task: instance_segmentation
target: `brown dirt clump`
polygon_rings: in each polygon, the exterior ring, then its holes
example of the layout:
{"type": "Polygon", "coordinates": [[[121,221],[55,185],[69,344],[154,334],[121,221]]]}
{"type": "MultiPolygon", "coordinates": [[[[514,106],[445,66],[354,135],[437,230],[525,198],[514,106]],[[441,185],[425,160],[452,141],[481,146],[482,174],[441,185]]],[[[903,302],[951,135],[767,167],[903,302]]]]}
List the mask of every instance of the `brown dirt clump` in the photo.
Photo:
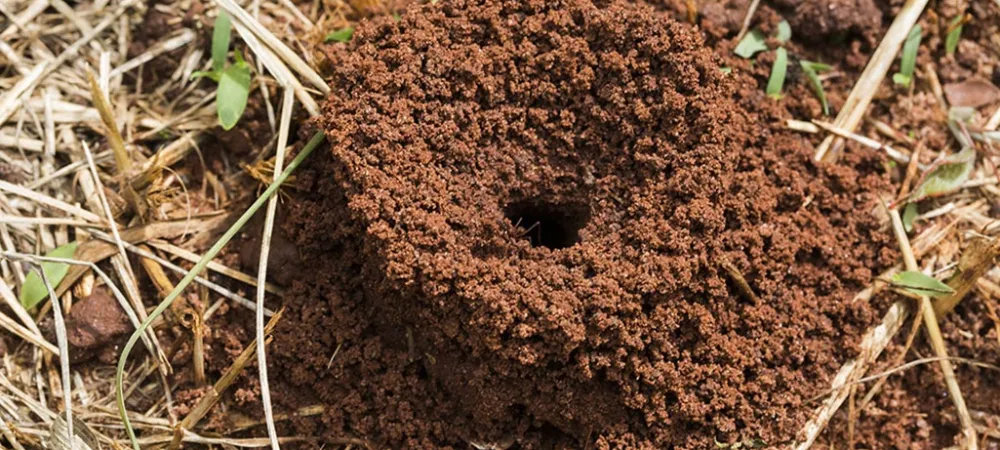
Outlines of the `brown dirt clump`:
{"type": "Polygon", "coordinates": [[[893,256],[874,216],[875,190],[885,185],[876,158],[849,153],[839,166],[816,165],[805,142],[768,125],[782,113],[747,79],[723,75],[720,62],[693,31],[644,6],[589,1],[454,0],[408,10],[399,22],[384,18],[359,29],[350,50],[331,49],[332,92],[320,121],[333,147],[295,182],[303,189],[292,205],[288,225],[305,262],[315,268],[294,282],[285,299],[290,310],[273,343],[277,401],[290,407],[319,402],[329,406],[319,420],[293,419],[289,432],[329,438],[360,437],[385,448],[439,448],[489,443],[499,448],[708,448],[719,442],[763,440],[771,445],[791,440],[809,413],[806,401],[821,391],[876,315],[868,304],[849,301],[893,256]],[[757,296],[742,296],[721,265],[736,266],[757,296]]]}

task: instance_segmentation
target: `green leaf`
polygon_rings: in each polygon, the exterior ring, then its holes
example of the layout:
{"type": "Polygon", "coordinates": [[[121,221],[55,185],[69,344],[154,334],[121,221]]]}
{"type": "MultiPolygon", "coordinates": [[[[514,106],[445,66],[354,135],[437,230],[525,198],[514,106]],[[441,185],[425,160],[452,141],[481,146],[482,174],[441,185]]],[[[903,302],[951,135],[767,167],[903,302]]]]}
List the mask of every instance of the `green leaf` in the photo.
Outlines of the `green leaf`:
{"type": "MultiPolygon", "coordinates": [[[[21,289],[19,298],[22,305],[27,309],[31,309],[37,305],[50,295],[40,275],[36,270],[31,271],[26,277],[21,289]]],[[[42,262],[41,265],[48,281],[55,288],[62,280],[66,275],[69,269],[69,264],[64,263],[46,262],[42,262]]],[[[71,242],[55,249],[46,254],[46,257],[67,259],[72,258],[78,245],[76,242],[71,242]]]]}
{"type": "Polygon", "coordinates": [[[907,88],[910,86],[915,68],[916,60],[921,38],[921,34],[922,30],[920,25],[915,25],[905,40],[902,51],[900,67],[900,71],[892,76],[895,83],[907,88]]]}
{"type": "Polygon", "coordinates": [[[767,95],[776,99],[780,99],[786,75],[788,58],[787,51],[784,47],[779,47],[776,52],[776,57],[771,72],[766,89],[767,95]]]}
{"type": "Polygon", "coordinates": [[[732,73],[732,68],[730,67],[721,67],[720,70],[722,73],[727,74],[727,75],[732,73]]]}
{"type": "Polygon", "coordinates": [[[910,201],[915,202],[925,198],[946,195],[959,189],[968,179],[974,168],[976,156],[976,151],[970,146],[957,153],[946,157],[932,166],[931,171],[923,176],[920,185],[913,193],[910,201]]]}
{"type": "Polygon", "coordinates": [[[214,23],[213,37],[211,51],[213,71],[220,72],[224,68],[230,44],[232,26],[230,17],[224,11],[220,11],[214,23]]]}
{"type": "Polygon", "coordinates": [[[778,24],[776,37],[781,43],[785,43],[791,39],[792,35],[792,31],[790,25],[786,20],[783,20],[778,24]]]}
{"type": "Polygon", "coordinates": [[[221,72],[216,97],[217,111],[221,127],[226,130],[232,129],[240,119],[246,107],[249,94],[251,77],[249,65],[241,57],[237,57],[237,62],[221,72]]]}
{"type": "Polygon", "coordinates": [[[355,31],[354,27],[349,26],[333,32],[329,33],[325,38],[325,42],[331,42],[335,41],[338,42],[345,43],[350,41],[355,31]]]}
{"type": "Polygon", "coordinates": [[[938,297],[952,294],[956,291],[946,284],[934,278],[917,271],[905,271],[893,275],[892,280],[892,284],[909,292],[921,296],[938,297]]]}
{"type": "Polygon", "coordinates": [[[765,35],[759,29],[754,29],[746,34],[743,38],[737,45],[734,50],[735,54],[745,59],[751,59],[756,53],[767,50],[766,39],[765,35]]]}
{"type": "Polygon", "coordinates": [[[959,43],[963,27],[963,26],[958,24],[960,24],[964,16],[960,15],[951,21],[950,27],[953,27],[946,37],[945,47],[947,55],[952,55],[956,52],[957,46],[959,43]]]}
{"type": "Polygon", "coordinates": [[[912,203],[907,204],[902,217],[902,223],[905,231],[909,233],[913,231],[913,222],[919,213],[917,203],[912,203]]]}
{"type": "Polygon", "coordinates": [[[831,70],[831,66],[827,64],[804,60],[800,60],[800,64],[809,81],[822,105],[824,115],[829,115],[829,106],[821,80],[819,78],[819,73],[831,70]]]}

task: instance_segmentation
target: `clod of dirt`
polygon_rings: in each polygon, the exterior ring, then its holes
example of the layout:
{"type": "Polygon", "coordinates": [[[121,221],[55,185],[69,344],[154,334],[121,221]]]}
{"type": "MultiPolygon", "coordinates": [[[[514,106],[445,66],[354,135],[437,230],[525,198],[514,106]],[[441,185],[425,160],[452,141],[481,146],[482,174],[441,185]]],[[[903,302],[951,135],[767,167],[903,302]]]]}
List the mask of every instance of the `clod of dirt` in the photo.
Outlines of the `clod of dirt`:
{"type": "Polygon", "coordinates": [[[866,303],[849,300],[892,256],[873,216],[874,190],[885,186],[876,157],[848,154],[841,166],[818,166],[801,138],[770,129],[753,108],[771,105],[758,89],[740,90],[695,32],[646,7],[603,1],[454,0],[408,10],[399,22],[383,20],[357,30],[351,50],[331,50],[332,91],[320,120],[332,144],[329,154],[313,159],[290,217],[296,243],[309,265],[326,269],[305,274],[285,296],[292,322],[277,331],[273,355],[286,384],[307,390],[286,397],[336,402],[336,412],[296,431],[328,436],[358,435],[387,448],[436,448],[513,440],[522,448],[712,448],[714,440],[788,442],[810,413],[804,402],[820,392],[876,316],[866,303]],[[720,265],[724,260],[743,275],[759,301],[742,294],[720,265]]]}
{"type": "Polygon", "coordinates": [[[974,78],[958,83],[948,83],[943,86],[944,93],[949,104],[954,107],[966,107],[977,108],[994,102],[1000,99],[1000,88],[988,81],[982,79],[974,78]]]}
{"type": "Polygon", "coordinates": [[[74,304],[72,309],[66,320],[67,340],[71,347],[70,352],[74,360],[79,361],[85,360],[101,352],[105,346],[116,342],[118,338],[129,332],[132,328],[127,316],[118,303],[104,288],[95,288],[91,294],[74,304]]]}

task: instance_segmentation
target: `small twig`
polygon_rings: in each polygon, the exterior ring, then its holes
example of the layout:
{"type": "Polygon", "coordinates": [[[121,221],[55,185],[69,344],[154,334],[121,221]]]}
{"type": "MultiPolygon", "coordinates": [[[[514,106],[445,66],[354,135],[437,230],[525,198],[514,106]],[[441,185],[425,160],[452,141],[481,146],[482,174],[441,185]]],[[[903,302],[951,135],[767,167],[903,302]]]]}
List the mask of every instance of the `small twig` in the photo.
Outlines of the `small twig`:
{"type": "MultiPolygon", "coordinates": [[[[905,344],[902,350],[895,359],[892,365],[897,366],[902,365],[908,352],[911,347],[922,324],[923,316],[923,312],[921,309],[914,317],[910,330],[907,336],[905,344]]],[[[859,409],[863,411],[871,400],[877,394],[888,378],[887,376],[878,379],[874,385],[868,390],[860,403],[859,409]]]]}
{"type": "Polygon", "coordinates": [[[57,344],[59,348],[59,354],[61,373],[61,381],[63,393],[63,402],[65,410],[65,418],[67,426],[67,443],[74,443],[74,428],[72,416],[72,384],[70,372],[70,366],[68,344],[65,321],[62,312],[62,308],[59,300],[45,273],[41,264],[37,264],[36,268],[47,290],[48,290],[53,311],[57,344]]]}
{"type": "Polygon", "coordinates": [[[58,209],[91,222],[99,223],[103,222],[99,216],[91,212],[76,206],[61,201],[51,197],[2,180],[0,180],[0,191],[5,191],[23,197],[41,204],[47,206],[58,209]]]}
{"type": "MultiPolygon", "coordinates": [[[[258,368],[262,402],[264,409],[267,428],[272,450],[279,450],[279,445],[277,439],[277,431],[275,426],[269,388],[264,337],[264,327],[265,289],[269,256],[275,215],[277,208],[278,196],[272,196],[267,205],[264,225],[262,233],[258,269],[258,279],[256,295],[257,312],[256,316],[257,352],[258,368]]],[[[271,183],[276,183],[283,168],[292,113],[295,97],[292,89],[286,88],[284,92],[274,170],[274,179],[271,183]]]]}
{"type": "MultiPolygon", "coordinates": [[[[206,384],[204,348],[204,313],[196,310],[193,315],[193,322],[191,328],[193,342],[192,349],[192,354],[194,378],[196,383],[201,386],[206,384]]],[[[200,292],[207,293],[207,289],[202,287],[200,292]]]]}
{"type": "MultiPolygon", "coordinates": [[[[891,158],[897,162],[903,164],[908,164],[911,158],[910,156],[888,145],[879,142],[875,140],[823,121],[813,119],[813,123],[839,137],[850,139],[876,151],[884,151],[891,158]]],[[[918,162],[918,168],[924,170],[928,167],[918,162]]]]}
{"type": "Polygon", "coordinates": [[[917,176],[919,169],[919,157],[924,147],[922,139],[916,143],[910,157],[910,162],[907,164],[905,176],[899,192],[898,198],[903,199],[908,197],[913,179],[917,176]]]}
{"type": "Polygon", "coordinates": [[[127,174],[132,164],[131,159],[125,146],[124,141],[119,131],[106,96],[92,72],[88,71],[87,76],[89,80],[92,100],[93,104],[100,114],[102,120],[108,133],[106,137],[109,145],[113,151],[114,157],[119,174],[127,174]]]}
{"type": "MultiPolygon", "coordinates": [[[[956,378],[953,367],[948,359],[947,349],[940,331],[937,316],[931,303],[927,296],[921,296],[921,309],[925,325],[933,348],[937,356],[941,358],[940,365],[950,394],[957,410],[962,427],[967,448],[973,450],[979,448],[975,428],[956,378]]],[[[889,211],[892,222],[893,230],[898,241],[906,268],[911,271],[920,271],[902,223],[898,210],[893,209],[889,211]]]]}

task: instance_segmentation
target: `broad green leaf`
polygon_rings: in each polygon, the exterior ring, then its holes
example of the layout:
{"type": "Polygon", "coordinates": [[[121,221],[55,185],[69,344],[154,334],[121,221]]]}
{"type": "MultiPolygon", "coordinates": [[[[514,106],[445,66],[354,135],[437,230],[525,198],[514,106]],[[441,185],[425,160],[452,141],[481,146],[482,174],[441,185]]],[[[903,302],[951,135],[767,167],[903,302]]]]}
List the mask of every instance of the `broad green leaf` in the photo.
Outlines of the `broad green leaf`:
{"type": "Polygon", "coordinates": [[[945,47],[947,55],[952,55],[956,52],[957,46],[959,43],[963,27],[964,26],[960,24],[964,16],[960,15],[951,21],[949,26],[953,27],[946,37],[945,47]]]}
{"type": "Polygon", "coordinates": [[[249,94],[251,77],[249,65],[240,57],[237,62],[231,65],[221,72],[216,96],[217,112],[221,126],[226,130],[232,129],[240,119],[246,107],[249,94]]]}
{"type": "Polygon", "coordinates": [[[902,217],[902,223],[905,231],[909,233],[913,231],[913,222],[919,213],[917,203],[911,203],[907,204],[902,217]]]}
{"type": "Polygon", "coordinates": [[[776,99],[780,99],[782,95],[782,91],[785,80],[787,69],[787,64],[788,60],[787,51],[784,47],[779,47],[776,52],[776,57],[771,72],[766,89],[767,95],[776,99]]]}
{"type": "Polygon", "coordinates": [[[915,25],[905,40],[902,51],[900,67],[900,71],[893,75],[893,81],[898,84],[908,88],[911,82],[915,67],[917,55],[921,39],[921,34],[922,30],[920,25],[915,25]]]}
{"type": "Polygon", "coordinates": [[[765,35],[759,29],[754,29],[747,33],[734,49],[735,54],[745,59],[751,59],[756,53],[767,50],[766,39],[765,35]]]}
{"type": "Polygon", "coordinates": [[[790,25],[786,20],[783,20],[778,24],[776,37],[781,43],[785,43],[791,39],[792,35],[792,31],[790,25]]]}
{"type": "Polygon", "coordinates": [[[946,157],[932,166],[931,172],[922,177],[922,181],[917,189],[913,193],[910,201],[915,202],[925,198],[945,195],[957,190],[967,181],[975,166],[976,152],[973,148],[966,148],[958,153],[946,157]]]}
{"type": "Polygon", "coordinates": [[[921,296],[938,297],[953,294],[955,291],[946,284],[934,278],[917,271],[905,271],[893,275],[892,280],[892,284],[909,292],[921,296]]]}
{"type": "MultiPolygon", "coordinates": [[[[27,309],[31,309],[37,305],[50,295],[39,273],[34,269],[26,277],[20,292],[20,303],[27,309]]],[[[46,262],[42,262],[41,265],[46,277],[54,289],[59,284],[66,275],[69,269],[69,265],[64,263],[46,262]]],[[[55,249],[46,254],[45,257],[68,259],[72,258],[78,245],[76,242],[71,242],[55,249]]]]}
{"type": "Polygon", "coordinates": [[[800,60],[800,65],[802,68],[822,105],[824,115],[829,115],[829,106],[821,80],[819,78],[819,73],[831,70],[831,66],[827,64],[804,60],[800,60]]]}
{"type": "Polygon", "coordinates": [[[333,32],[329,33],[325,38],[325,42],[333,42],[333,41],[345,43],[350,41],[354,33],[355,28],[349,26],[333,32]]]}
{"type": "Polygon", "coordinates": [[[213,37],[211,51],[213,72],[221,72],[225,65],[230,44],[232,27],[230,17],[223,11],[220,10],[214,24],[213,37]]]}

